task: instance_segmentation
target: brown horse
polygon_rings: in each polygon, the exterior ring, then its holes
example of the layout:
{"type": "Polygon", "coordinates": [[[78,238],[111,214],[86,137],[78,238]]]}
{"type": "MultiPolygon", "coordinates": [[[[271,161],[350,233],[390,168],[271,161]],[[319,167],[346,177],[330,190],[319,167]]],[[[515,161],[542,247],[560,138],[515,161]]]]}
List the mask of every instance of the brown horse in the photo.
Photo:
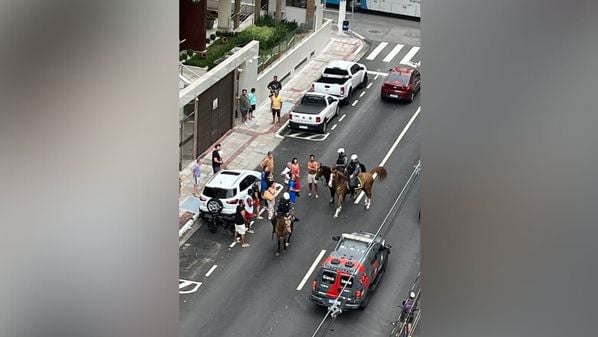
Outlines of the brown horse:
{"type": "Polygon", "coordinates": [[[276,216],[275,232],[278,246],[277,249],[276,256],[280,256],[281,244],[281,237],[283,240],[283,252],[286,252],[286,247],[290,245],[290,240],[294,226],[294,221],[288,220],[284,215],[280,214],[276,216]]]}
{"type": "MultiPolygon", "coordinates": [[[[387,177],[387,173],[386,168],[379,166],[373,168],[369,171],[360,173],[358,176],[361,186],[356,187],[355,194],[357,194],[362,189],[365,194],[365,199],[364,203],[366,209],[369,209],[371,204],[372,192],[374,180],[373,174],[377,174],[382,181],[387,177]]],[[[336,186],[337,206],[334,217],[338,217],[341,210],[344,199],[349,190],[348,181],[348,177],[343,174],[340,170],[333,169],[331,175],[331,179],[328,187],[336,186]]]]}
{"type": "Polygon", "coordinates": [[[329,167],[324,165],[320,165],[322,166],[319,166],[315,177],[316,181],[322,178],[327,187],[328,186],[330,193],[330,197],[329,204],[332,205],[334,204],[335,191],[335,187],[333,186],[329,186],[332,169],[332,168],[329,167]]]}

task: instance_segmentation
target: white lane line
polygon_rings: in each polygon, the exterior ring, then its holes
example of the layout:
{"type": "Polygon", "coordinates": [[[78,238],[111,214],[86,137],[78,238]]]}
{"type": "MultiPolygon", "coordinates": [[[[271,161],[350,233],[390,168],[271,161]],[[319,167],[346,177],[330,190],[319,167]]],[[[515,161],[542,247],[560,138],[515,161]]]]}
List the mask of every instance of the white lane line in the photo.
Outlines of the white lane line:
{"type": "Polygon", "coordinates": [[[326,251],[327,250],[321,250],[321,251],[309,269],[296,289],[298,291],[300,291],[305,284],[312,273],[322,258],[326,251]]]}
{"type": "Polygon", "coordinates": [[[413,56],[419,51],[420,47],[414,46],[409,51],[403,58],[400,62],[400,64],[409,64],[410,61],[413,56]]]}
{"type": "Polygon", "coordinates": [[[334,130],[337,126],[337,124],[334,124],[331,128],[331,130],[334,130]]]}
{"type": "Polygon", "coordinates": [[[360,100],[355,100],[352,104],[352,106],[355,106],[358,102],[360,100]]]}
{"type": "Polygon", "coordinates": [[[403,44],[397,44],[392,50],[383,60],[383,62],[390,62],[400,51],[404,46],[403,44]]]}
{"type": "Polygon", "coordinates": [[[343,120],[346,116],[346,114],[344,114],[339,118],[339,122],[343,120]]]}
{"type": "Polygon", "coordinates": [[[388,45],[388,42],[381,42],[366,58],[367,60],[371,60],[375,59],[378,54],[388,45]]]}
{"type": "Polygon", "coordinates": [[[217,267],[217,265],[213,265],[205,275],[205,277],[209,277],[217,267]]]}
{"type": "Polygon", "coordinates": [[[366,88],[369,89],[372,85],[373,83],[370,82],[367,86],[366,88]]]}
{"type": "Polygon", "coordinates": [[[370,74],[376,75],[376,77],[374,79],[375,81],[378,77],[379,76],[388,76],[388,73],[374,71],[368,70],[367,72],[370,74]]]}
{"type": "Polygon", "coordinates": [[[365,92],[364,90],[360,95],[359,97],[362,98],[360,97],[364,97],[362,96],[366,93],[365,92]]]}
{"type": "Polygon", "coordinates": [[[202,282],[198,282],[181,279],[179,279],[179,294],[189,294],[197,291],[202,284],[202,282]],[[181,289],[186,289],[184,288],[190,288],[187,290],[183,290],[181,289]]]}
{"type": "MultiPolygon", "coordinates": [[[[390,157],[392,153],[396,148],[401,140],[402,139],[421,111],[421,106],[420,106],[413,115],[405,127],[399,135],[383,159],[378,166],[384,166],[390,157]]],[[[360,202],[364,195],[365,195],[363,191],[362,191],[357,198],[354,203],[357,204],[360,202]]],[[[374,173],[373,177],[374,179],[378,176],[374,173]]]]}

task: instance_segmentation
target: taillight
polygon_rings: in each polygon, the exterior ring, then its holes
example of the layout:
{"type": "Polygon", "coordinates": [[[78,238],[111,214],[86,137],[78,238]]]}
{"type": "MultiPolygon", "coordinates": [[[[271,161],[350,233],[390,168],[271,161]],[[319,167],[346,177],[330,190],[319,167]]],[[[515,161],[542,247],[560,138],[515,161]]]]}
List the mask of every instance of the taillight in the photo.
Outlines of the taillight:
{"type": "Polygon", "coordinates": [[[312,283],[312,290],[315,290],[317,285],[317,281],[315,280],[313,280],[312,283]]]}
{"type": "Polygon", "coordinates": [[[236,204],[238,203],[238,199],[232,199],[234,200],[226,201],[227,204],[236,204]]]}
{"type": "Polygon", "coordinates": [[[320,117],[316,117],[316,123],[320,123],[321,122],[321,118],[320,117]]]}
{"type": "Polygon", "coordinates": [[[355,292],[355,297],[356,299],[360,299],[362,295],[362,291],[360,290],[359,290],[355,292]]]}
{"type": "Polygon", "coordinates": [[[205,201],[208,199],[206,198],[202,195],[200,195],[200,199],[201,201],[205,201]]]}
{"type": "Polygon", "coordinates": [[[340,92],[341,95],[343,95],[345,91],[345,88],[343,87],[341,87],[340,92]]]}

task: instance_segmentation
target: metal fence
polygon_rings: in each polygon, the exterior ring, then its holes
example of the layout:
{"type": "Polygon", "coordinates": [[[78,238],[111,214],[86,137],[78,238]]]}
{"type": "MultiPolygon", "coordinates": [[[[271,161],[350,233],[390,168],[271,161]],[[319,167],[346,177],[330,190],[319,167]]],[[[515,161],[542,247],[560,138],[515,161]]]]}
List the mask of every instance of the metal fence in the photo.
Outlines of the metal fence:
{"type": "Polygon", "coordinates": [[[260,53],[258,63],[258,73],[260,73],[274,62],[283,56],[289,50],[302,41],[305,37],[309,35],[308,33],[300,33],[298,28],[287,35],[280,43],[273,47],[269,49],[265,50],[260,49],[260,53]]]}

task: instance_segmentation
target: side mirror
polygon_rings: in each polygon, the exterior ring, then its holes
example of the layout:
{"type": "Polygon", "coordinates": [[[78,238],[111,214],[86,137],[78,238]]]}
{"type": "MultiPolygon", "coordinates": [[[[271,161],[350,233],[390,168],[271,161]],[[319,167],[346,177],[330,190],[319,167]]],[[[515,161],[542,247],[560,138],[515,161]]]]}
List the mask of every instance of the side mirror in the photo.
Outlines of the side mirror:
{"type": "Polygon", "coordinates": [[[340,236],[338,235],[334,235],[333,237],[332,235],[332,240],[337,241],[341,240],[340,239],[340,236]]]}

